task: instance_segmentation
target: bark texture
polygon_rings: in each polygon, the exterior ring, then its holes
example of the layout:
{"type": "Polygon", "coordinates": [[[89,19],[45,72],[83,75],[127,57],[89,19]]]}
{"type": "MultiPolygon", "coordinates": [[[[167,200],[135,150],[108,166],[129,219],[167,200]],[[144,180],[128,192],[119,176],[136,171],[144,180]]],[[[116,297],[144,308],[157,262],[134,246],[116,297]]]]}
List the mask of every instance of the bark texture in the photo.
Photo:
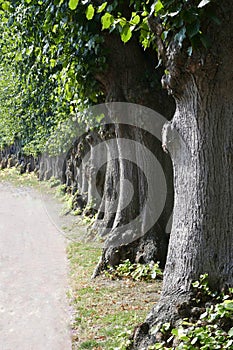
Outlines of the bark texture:
{"type": "Polygon", "coordinates": [[[143,326],[136,328],[133,349],[146,349],[148,345],[156,343],[156,332],[151,331],[152,327],[166,321],[173,322],[180,317],[189,316],[187,312],[182,314],[182,305],[189,301],[191,293],[191,283],[199,278],[201,273],[208,273],[210,287],[217,291],[233,285],[233,179],[232,175],[233,165],[233,75],[232,71],[233,39],[230,14],[233,10],[233,3],[229,0],[218,7],[218,16],[222,22],[221,31],[216,24],[207,22],[206,30],[212,42],[212,47],[207,51],[201,51],[188,58],[172,43],[167,53],[167,64],[171,75],[165,79],[166,86],[174,96],[176,101],[176,111],[172,121],[164,127],[164,145],[170,153],[173,160],[175,197],[173,223],[166,265],[165,269],[162,296],[157,306],[152,310],[143,326]]]}
{"type": "MultiPolygon", "coordinates": [[[[173,207],[173,197],[172,166],[169,156],[162,153],[161,144],[154,138],[149,137],[142,130],[124,125],[120,125],[115,128],[115,136],[117,144],[107,149],[108,154],[118,152],[119,160],[107,165],[107,170],[104,191],[105,208],[110,204],[111,208],[103,213],[103,225],[99,224],[99,233],[108,231],[108,247],[104,249],[102,257],[94,275],[98,274],[100,270],[105,268],[108,264],[114,265],[125,259],[144,262],[155,261],[159,260],[164,267],[167,252],[168,238],[165,232],[165,228],[173,207]],[[135,239],[120,245],[116,243],[119,233],[119,228],[122,227],[122,235],[132,237],[133,233],[125,230],[125,225],[134,219],[143,207],[146,194],[146,185],[143,176],[133,163],[124,159],[125,150],[119,139],[128,139],[145,145],[155,154],[159,155],[162,165],[166,168],[169,198],[166,204],[166,208],[160,218],[160,223],[156,223],[145,236],[140,237],[140,232],[136,232],[135,239]],[[125,207],[123,202],[126,198],[128,185],[127,180],[133,185],[134,195],[131,202],[125,207]],[[122,206],[126,209],[121,210],[122,206]]],[[[145,53],[139,45],[136,39],[133,39],[125,46],[117,36],[106,34],[104,43],[107,53],[107,69],[104,74],[96,76],[106,91],[106,102],[126,102],[135,103],[152,108],[167,118],[171,117],[174,107],[172,100],[160,87],[161,71],[155,71],[155,66],[151,51],[145,53]]],[[[135,147],[130,151],[136,155],[137,151],[135,147]]],[[[112,121],[117,120],[113,110],[112,121]]]]}
{"type": "Polygon", "coordinates": [[[36,158],[30,155],[26,155],[23,151],[21,142],[19,140],[15,140],[15,142],[11,145],[7,146],[0,151],[0,168],[3,169],[13,167],[15,166],[19,168],[21,174],[25,173],[26,172],[36,171],[37,172],[39,168],[39,158],[36,158]]]}

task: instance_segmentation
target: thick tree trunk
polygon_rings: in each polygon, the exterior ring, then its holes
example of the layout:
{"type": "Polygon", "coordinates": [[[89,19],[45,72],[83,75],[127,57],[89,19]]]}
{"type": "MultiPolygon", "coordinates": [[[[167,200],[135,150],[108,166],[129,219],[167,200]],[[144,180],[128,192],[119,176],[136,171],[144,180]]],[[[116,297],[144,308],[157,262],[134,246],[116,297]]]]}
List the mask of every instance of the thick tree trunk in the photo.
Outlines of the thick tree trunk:
{"type": "Polygon", "coordinates": [[[167,124],[164,129],[164,145],[170,153],[173,161],[175,194],[174,217],[164,278],[162,295],[160,301],[148,316],[146,322],[136,330],[133,349],[146,349],[148,345],[156,343],[156,334],[151,334],[151,327],[164,322],[172,322],[183,316],[190,317],[190,310],[186,310],[186,315],[179,313],[185,302],[189,302],[192,290],[191,283],[199,278],[200,274],[208,273],[210,287],[215,290],[219,290],[233,286],[233,180],[232,172],[233,168],[233,78],[232,69],[233,41],[230,14],[233,10],[233,2],[227,1],[224,8],[220,8],[219,15],[224,25],[221,31],[212,25],[208,27],[209,37],[219,46],[210,48],[209,53],[183,62],[183,67],[178,66],[177,61],[168,61],[171,74],[168,87],[173,89],[177,106],[176,111],[171,123],[167,124]]]}
{"type": "MultiPolygon", "coordinates": [[[[115,149],[108,149],[109,158],[118,151],[120,161],[112,161],[107,167],[104,195],[106,205],[100,205],[105,208],[102,224],[98,222],[94,227],[98,226],[102,232],[109,232],[107,239],[107,244],[97,271],[109,264],[115,265],[121,261],[128,258],[132,261],[139,261],[144,262],[160,260],[164,266],[167,252],[168,236],[165,231],[167,223],[173,207],[173,185],[172,166],[169,156],[162,152],[161,143],[153,137],[149,137],[141,130],[132,126],[121,125],[117,127],[115,149]],[[142,228],[135,233],[135,238],[129,233],[130,237],[125,241],[118,239],[114,232],[119,232],[119,227],[122,227],[122,233],[125,234],[125,224],[132,222],[142,209],[146,198],[146,190],[142,172],[131,162],[124,160],[126,150],[119,139],[130,139],[138,143],[142,143],[154,153],[159,155],[162,166],[166,167],[169,198],[166,203],[166,208],[160,218],[160,223],[153,226],[145,236],[142,228]],[[131,197],[126,195],[129,188],[129,181],[134,194],[131,202],[127,205],[123,202],[131,197]],[[109,208],[108,200],[110,193],[110,203],[118,204],[118,210],[109,208]],[[119,245],[115,242],[119,240],[119,245]]],[[[172,101],[160,87],[161,72],[155,70],[151,54],[145,53],[134,38],[125,46],[117,36],[113,39],[113,35],[106,34],[104,44],[108,52],[108,68],[103,75],[99,74],[97,78],[106,89],[106,102],[132,102],[150,107],[163,114],[167,118],[171,117],[174,106],[172,101]]],[[[136,147],[131,147],[132,158],[136,156],[136,147]]],[[[149,210],[144,217],[144,221],[148,220],[149,210]]],[[[111,121],[116,122],[114,114],[111,121]]]]}
{"type": "Polygon", "coordinates": [[[86,164],[86,175],[88,188],[87,189],[87,205],[85,211],[85,215],[94,215],[98,210],[100,206],[101,202],[101,195],[103,191],[103,179],[102,179],[104,171],[103,167],[106,162],[106,147],[101,147],[101,152],[98,152],[98,144],[102,141],[97,131],[92,131],[94,132],[89,132],[86,138],[90,148],[88,154],[82,159],[82,163],[86,164]]]}
{"type": "MultiPolygon", "coordinates": [[[[164,278],[164,293],[179,289],[184,291],[189,290],[191,281],[198,278],[201,273],[208,273],[210,286],[217,289],[233,283],[233,203],[232,199],[233,189],[233,181],[232,172],[233,168],[232,157],[233,125],[232,115],[233,111],[233,92],[229,101],[227,96],[228,90],[233,91],[233,83],[226,81],[217,85],[214,90],[202,97],[201,103],[193,105],[192,100],[197,92],[192,83],[186,90],[187,95],[177,105],[177,110],[172,123],[182,139],[182,143],[177,142],[175,149],[171,151],[173,160],[175,177],[175,199],[173,230],[176,235],[172,235],[169,253],[169,257],[164,278]]],[[[200,86],[204,83],[200,80],[200,86]]]]}
{"type": "MultiPolygon", "coordinates": [[[[168,240],[166,234],[166,225],[169,218],[168,213],[163,210],[166,198],[170,198],[166,204],[166,210],[170,207],[170,215],[172,210],[172,205],[173,193],[167,194],[165,190],[166,186],[165,182],[172,186],[172,178],[170,178],[170,183],[164,179],[163,170],[160,174],[160,165],[156,162],[167,157],[161,151],[160,145],[157,139],[141,128],[130,125],[118,124],[116,128],[117,130],[117,141],[119,156],[120,175],[118,204],[115,217],[111,231],[105,244],[107,248],[105,253],[108,258],[108,264],[117,264],[123,259],[146,263],[153,261],[160,261],[162,266],[164,266],[166,258],[168,240]],[[109,256],[109,250],[112,252],[109,256]]],[[[132,114],[135,119],[137,109],[132,107],[132,114]]],[[[169,159],[165,159],[168,165],[169,159]]],[[[140,125],[140,120],[136,123],[140,125]]]]}
{"type": "Polygon", "coordinates": [[[96,222],[93,226],[93,229],[97,230],[98,234],[104,238],[111,230],[114,221],[118,203],[118,196],[119,180],[120,176],[119,174],[119,170],[118,149],[115,140],[115,131],[111,142],[106,142],[106,169],[104,186],[103,190],[102,199],[99,209],[96,222]]]}

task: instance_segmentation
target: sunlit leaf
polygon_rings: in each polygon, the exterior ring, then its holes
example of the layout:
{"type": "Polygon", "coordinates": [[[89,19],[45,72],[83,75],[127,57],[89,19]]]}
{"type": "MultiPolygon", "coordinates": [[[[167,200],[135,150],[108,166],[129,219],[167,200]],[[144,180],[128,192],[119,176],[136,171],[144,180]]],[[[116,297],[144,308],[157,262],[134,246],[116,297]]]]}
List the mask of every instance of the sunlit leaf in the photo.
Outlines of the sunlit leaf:
{"type": "Polygon", "coordinates": [[[156,13],[157,12],[158,12],[164,7],[161,1],[159,0],[156,2],[154,9],[156,13]]]}
{"type": "Polygon", "coordinates": [[[113,23],[114,22],[114,18],[110,13],[106,13],[102,16],[101,20],[102,26],[102,30],[110,28],[110,27],[113,23]]]}
{"type": "Polygon", "coordinates": [[[8,1],[4,1],[1,6],[2,6],[2,9],[6,11],[8,11],[10,7],[10,2],[8,1]]]}
{"type": "Polygon", "coordinates": [[[121,34],[121,38],[124,43],[128,42],[132,36],[132,32],[128,23],[126,24],[125,24],[122,30],[121,34]]]}
{"type": "Polygon", "coordinates": [[[69,0],[69,7],[71,10],[75,10],[76,9],[79,2],[79,0],[69,0]]]}
{"type": "Polygon", "coordinates": [[[189,48],[188,46],[187,52],[189,56],[191,56],[193,51],[193,49],[191,45],[189,48]]]}
{"type": "Polygon", "coordinates": [[[198,8],[201,8],[205,6],[209,3],[210,3],[211,0],[203,0],[199,3],[198,8]]]}
{"type": "Polygon", "coordinates": [[[132,20],[129,22],[133,25],[135,25],[139,24],[140,20],[140,16],[139,15],[135,15],[137,16],[134,16],[132,20]]]}
{"type": "Polygon", "coordinates": [[[97,12],[97,13],[101,13],[106,7],[107,5],[107,1],[105,2],[98,7],[97,12]]]}
{"type": "Polygon", "coordinates": [[[91,4],[90,4],[87,9],[86,14],[87,19],[90,20],[93,18],[95,10],[94,9],[93,5],[91,4]]]}

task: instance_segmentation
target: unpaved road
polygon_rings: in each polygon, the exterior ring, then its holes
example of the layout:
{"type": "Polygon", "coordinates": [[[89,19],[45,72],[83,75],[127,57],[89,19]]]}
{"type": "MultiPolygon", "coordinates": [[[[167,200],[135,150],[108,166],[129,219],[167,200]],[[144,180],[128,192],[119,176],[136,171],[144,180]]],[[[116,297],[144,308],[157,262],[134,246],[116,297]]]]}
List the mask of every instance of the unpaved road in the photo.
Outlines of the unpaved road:
{"type": "Polygon", "coordinates": [[[39,194],[34,190],[26,188],[16,188],[6,183],[0,183],[0,350],[71,350],[71,337],[69,327],[69,319],[68,304],[66,298],[67,284],[67,264],[65,250],[65,240],[46,213],[43,202],[39,194]]]}

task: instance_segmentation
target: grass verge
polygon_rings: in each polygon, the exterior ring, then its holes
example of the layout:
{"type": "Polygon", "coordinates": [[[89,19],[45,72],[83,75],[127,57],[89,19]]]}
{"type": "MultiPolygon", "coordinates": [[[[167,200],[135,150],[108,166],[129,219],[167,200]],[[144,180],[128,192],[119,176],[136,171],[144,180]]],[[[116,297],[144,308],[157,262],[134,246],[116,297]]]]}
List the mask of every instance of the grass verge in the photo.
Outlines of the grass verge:
{"type": "Polygon", "coordinates": [[[130,335],[137,324],[143,321],[148,312],[159,297],[160,282],[156,281],[152,282],[133,281],[130,279],[111,280],[104,276],[97,277],[94,281],[90,277],[95,267],[101,252],[99,247],[95,247],[93,243],[84,243],[80,242],[69,244],[67,251],[70,264],[70,289],[68,294],[71,302],[73,313],[73,320],[72,324],[73,336],[73,350],[81,349],[110,350],[125,349],[130,335]]]}
{"type": "Polygon", "coordinates": [[[38,189],[40,187],[40,183],[35,173],[25,173],[21,175],[20,176],[20,172],[18,168],[12,167],[14,168],[6,168],[2,170],[0,170],[0,182],[8,182],[15,186],[20,187],[20,186],[33,187],[38,189]]]}

